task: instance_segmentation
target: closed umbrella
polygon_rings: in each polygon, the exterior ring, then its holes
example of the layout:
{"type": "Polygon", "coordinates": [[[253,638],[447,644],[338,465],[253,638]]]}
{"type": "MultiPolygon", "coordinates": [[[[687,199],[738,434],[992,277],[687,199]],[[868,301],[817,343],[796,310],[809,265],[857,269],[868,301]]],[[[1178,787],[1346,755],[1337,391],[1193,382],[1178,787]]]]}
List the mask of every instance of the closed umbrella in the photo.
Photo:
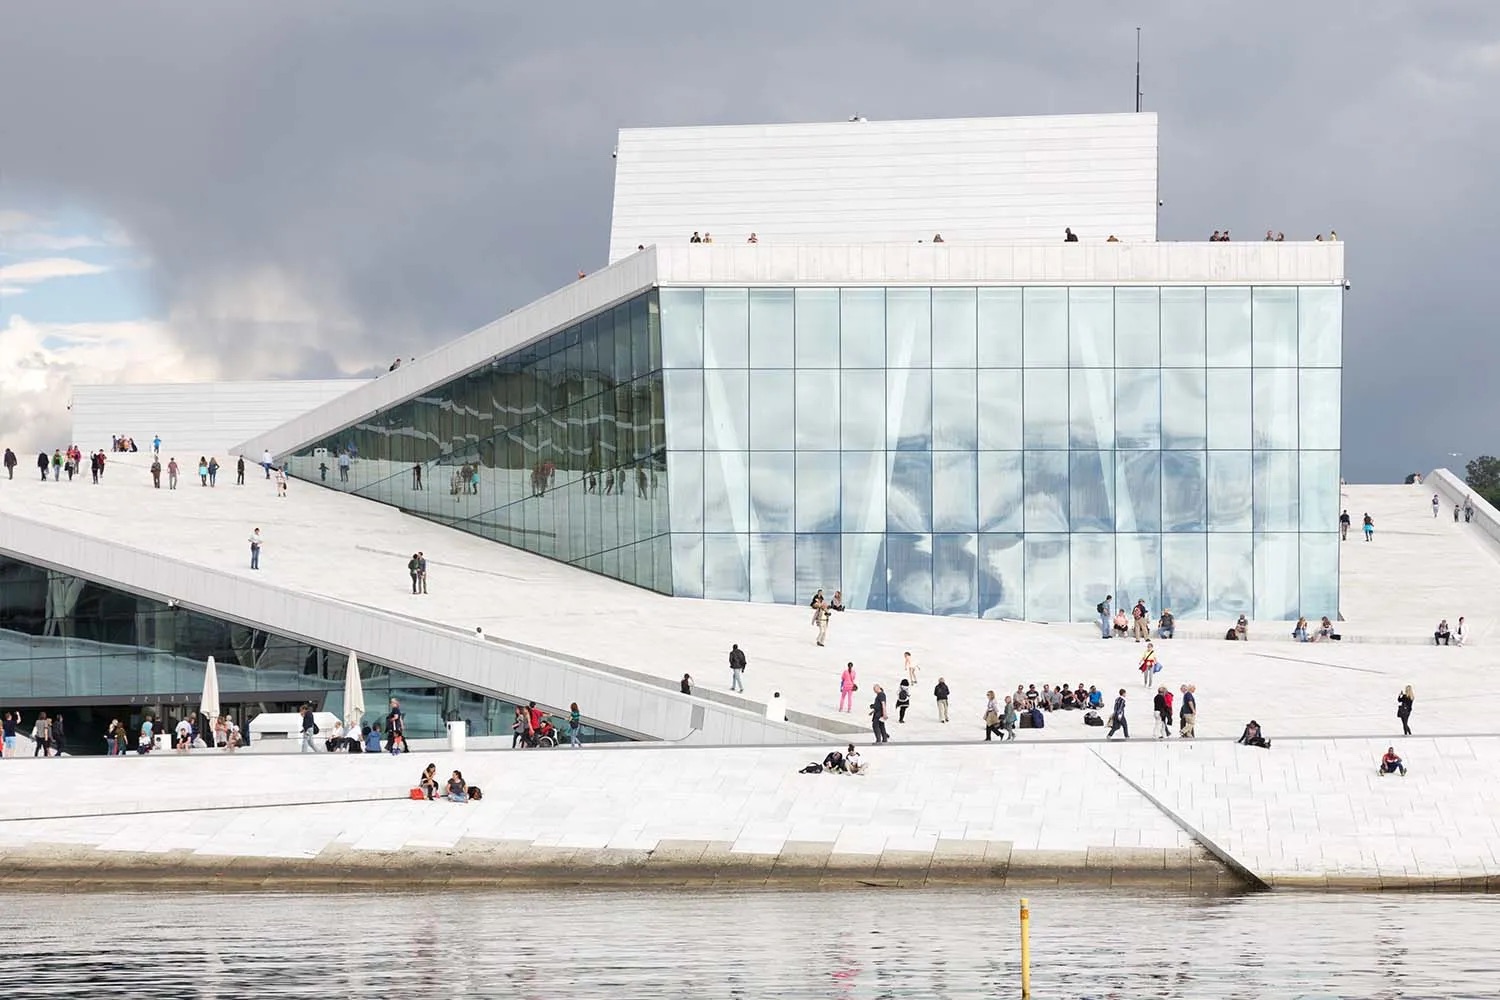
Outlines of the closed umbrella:
{"type": "Polygon", "coordinates": [[[205,739],[210,739],[212,732],[212,721],[221,714],[219,686],[214,656],[209,656],[207,660],[205,676],[199,711],[200,717],[204,722],[206,732],[205,739]]]}
{"type": "Polygon", "coordinates": [[[351,650],[349,654],[344,691],[344,713],[346,726],[353,728],[361,725],[365,710],[364,697],[357,658],[351,650]]]}

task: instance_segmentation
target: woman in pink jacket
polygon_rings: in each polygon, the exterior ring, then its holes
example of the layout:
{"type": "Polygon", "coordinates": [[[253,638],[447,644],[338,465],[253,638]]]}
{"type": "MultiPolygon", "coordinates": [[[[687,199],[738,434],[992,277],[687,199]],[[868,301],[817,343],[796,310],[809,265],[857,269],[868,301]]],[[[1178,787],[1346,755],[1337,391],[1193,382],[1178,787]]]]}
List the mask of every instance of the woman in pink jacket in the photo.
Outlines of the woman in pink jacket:
{"type": "Polygon", "coordinates": [[[855,669],[850,661],[841,675],[840,682],[840,692],[839,711],[848,712],[852,711],[853,693],[857,689],[855,669]]]}

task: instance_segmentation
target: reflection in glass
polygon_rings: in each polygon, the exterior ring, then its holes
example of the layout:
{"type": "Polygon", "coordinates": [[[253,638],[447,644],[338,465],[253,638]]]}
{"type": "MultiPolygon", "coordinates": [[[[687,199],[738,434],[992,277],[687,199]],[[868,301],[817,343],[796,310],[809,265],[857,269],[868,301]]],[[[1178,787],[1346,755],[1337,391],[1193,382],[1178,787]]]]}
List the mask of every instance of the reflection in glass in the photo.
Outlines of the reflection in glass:
{"type": "MultiPolygon", "coordinates": [[[[700,368],[703,363],[703,314],[704,294],[702,289],[663,288],[659,290],[661,315],[663,366],[669,368],[700,368]]],[[[593,365],[586,356],[583,361],[588,367],[593,365]]]]}
{"type": "Polygon", "coordinates": [[[886,555],[888,575],[887,609],[894,612],[930,614],[932,610],[932,536],[924,534],[889,533],[886,538],[886,555]]]}
{"type": "Polygon", "coordinates": [[[1299,494],[1297,453],[1292,451],[1256,451],[1253,458],[1253,480],[1254,528],[1259,531],[1295,531],[1298,527],[1298,504],[1299,494]]]}
{"type": "MultiPolygon", "coordinates": [[[[1115,534],[1075,534],[1071,536],[1070,557],[1071,616],[1074,621],[1086,621],[1104,596],[1115,593],[1115,534]]],[[[1123,597],[1118,603],[1123,607],[1123,597]]]]}
{"type": "Polygon", "coordinates": [[[1114,372],[1107,369],[1075,369],[1070,372],[1070,447],[1074,449],[1112,449],[1115,445],[1114,417],[1115,413],[1114,384],[1114,372]]]}
{"type": "Polygon", "coordinates": [[[1160,304],[1160,288],[1127,286],[1114,289],[1115,327],[1115,365],[1119,368],[1158,368],[1160,364],[1161,327],[1160,304]]]}
{"type": "Polygon", "coordinates": [[[884,450],[886,442],[886,373],[881,370],[846,370],[841,373],[842,380],[840,393],[842,450],[884,450]]]}
{"type": "Polygon", "coordinates": [[[1023,460],[1024,513],[1025,527],[1028,535],[1037,532],[1066,532],[1069,527],[1068,453],[1064,451],[1027,451],[1023,460]]]}
{"type": "Polygon", "coordinates": [[[847,533],[841,536],[816,536],[842,539],[842,585],[847,606],[876,610],[885,610],[887,605],[887,574],[885,558],[885,533],[854,534],[847,533]]]}
{"type": "Polygon", "coordinates": [[[749,288],[749,366],[754,369],[790,368],[795,361],[794,336],[795,310],[793,290],[784,288],[749,288]]]}
{"type": "Polygon", "coordinates": [[[1164,534],[1161,539],[1162,563],[1162,594],[1160,607],[1171,611],[1178,620],[1207,617],[1207,535],[1200,533],[1164,534]]]}
{"type": "Polygon", "coordinates": [[[704,482],[703,499],[705,532],[745,532],[749,530],[749,474],[747,452],[704,452],[704,482]]]}
{"type": "Polygon", "coordinates": [[[1115,440],[1117,448],[1127,450],[1147,449],[1158,450],[1162,447],[1161,386],[1160,369],[1120,370],[1115,371],[1115,409],[1116,417],[1115,440]]]}
{"type": "Polygon", "coordinates": [[[886,447],[891,450],[929,450],[932,446],[932,373],[930,369],[914,369],[890,368],[886,373],[888,399],[886,447]]]}
{"type": "Polygon", "coordinates": [[[1207,361],[1205,288],[1200,287],[1163,287],[1160,292],[1161,326],[1161,361],[1164,368],[1193,367],[1202,368],[1207,361]]]}
{"type": "Polygon", "coordinates": [[[1068,363],[1068,308],[1067,289],[1059,287],[1026,287],[1023,296],[1023,316],[1024,364],[1025,368],[1066,367],[1068,363]]]}
{"type": "Polygon", "coordinates": [[[704,593],[703,560],[703,535],[696,533],[673,532],[671,536],[671,556],[673,595],[680,597],[702,597],[704,593]]]}
{"type": "Polygon", "coordinates": [[[1024,536],[1020,534],[982,534],[979,541],[980,551],[978,570],[979,588],[979,615],[985,618],[1006,618],[1017,619],[1026,617],[1025,587],[1025,557],[1024,536]]]}
{"type": "Polygon", "coordinates": [[[1299,550],[1300,612],[1313,621],[1326,614],[1333,620],[1337,621],[1338,599],[1339,540],[1335,533],[1304,534],[1299,535],[1299,550]]]}
{"type": "Polygon", "coordinates": [[[744,534],[707,534],[703,536],[704,542],[704,597],[711,600],[749,600],[749,537],[744,534]]]}
{"type": "Polygon", "coordinates": [[[1114,489],[1115,483],[1114,452],[1075,451],[1070,453],[1070,525],[1073,532],[1111,532],[1115,530],[1114,517],[1114,489]]]}
{"type": "Polygon", "coordinates": [[[1242,613],[1248,618],[1254,617],[1254,609],[1252,605],[1254,570],[1252,534],[1246,533],[1231,533],[1211,532],[1208,536],[1208,617],[1235,620],[1242,613]]]}
{"type": "Polygon", "coordinates": [[[979,528],[984,531],[1018,532],[1024,529],[1022,491],[1022,453],[1018,451],[1003,452],[979,452],[978,457],[979,491],[979,528]]]}
{"type": "Polygon", "coordinates": [[[931,373],[932,387],[932,449],[937,450],[955,450],[974,451],[977,443],[976,372],[971,370],[935,370],[931,373]]]}
{"type": "Polygon", "coordinates": [[[841,290],[840,363],[844,369],[863,368],[877,369],[886,367],[886,291],[882,288],[846,288],[841,290]]]}
{"type": "Polygon", "coordinates": [[[700,370],[684,370],[664,371],[664,382],[667,431],[673,449],[697,450],[703,447],[703,374],[700,370]]]}
{"type": "Polygon", "coordinates": [[[932,523],[932,454],[928,452],[893,452],[887,454],[888,474],[886,497],[888,531],[930,531],[932,523]]]}
{"type": "Polygon", "coordinates": [[[750,600],[765,603],[797,603],[795,546],[793,534],[751,534],[750,539],[750,600]]]}
{"type": "Polygon", "coordinates": [[[1041,534],[1027,533],[1025,537],[1025,570],[1026,616],[1030,621],[1071,621],[1069,579],[1069,536],[1065,534],[1041,534]]]}
{"type": "Polygon", "coordinates": [[[972,288],[933,288],[931,292],[932,354],[931,361],[933,368],[972,369],[976,363],[976,335],[977,323],[976,290],[972,288]]]}
{"type": "Polygon", "coordinates": [[[1162,512],[1163,530],[1167,532],[1201,532],[1207,529],[1207,454],[1201,451],[1170,451],[1162,453],[1162,512]]]}
{"type": "Polygon", "coordinates": [[[1299,444],[1301,448],[1336,450],[1341,446],[1341,369],[1314,369],[1300,371],[1299,397],[1300,427],[1299,444]]]}
{"type": "Polygon", "coordinates": [[[1203,449],[1207,447],[1207,427],[1206,404],[1207,395],[1206,374],[1203,370],[1170,369],[1161,371],[1162,384],[1161,395],[1162,447],[1169,449],[1203,449]]]}
{"type": "Polygon", "coordinates": [[[936,614],[974,617],[978,612],[978,595],[977,572],[978,543],[976,534],[936,534],[932,536],[933,549],[931,575],[932,611],[936,614]]]}
{"type": "Polygon", "coordinates": [[[836,369],[840,367],[840,307],[838,290],[826,288],[798,288],[794,290],[795,318],[796,367],[800,369],[836,369]]]}
{"type": "MultiPolygon", "coordinates": [[[[1303,451],[1297,454],[1300,466],[1299,487],[1299,509],[1301,531],[1327,532],[1334,529],[1340,509],[1339,452],[1333,451],[1319,452],[1303,451]]],[[[1356,517],[1354,529],[1358,530],[1359,522],[1356,517]]]]}
{"type": "Polygon", "coordinates": [[[933,529],[939,532],[972,532],[978,529],[978,497],[977,454],[972,451],[962,452],[939,452],[933,454],[933,529]]]}
{"type": "Polygon", "coordinates": [[[799,532],[839,531],[840,503],[840,457],[837,453],[821,452],[799,452],[796,456],[796,510],[795,529],[799,532]]]}
{"type": "Polygon", "coordinates": [[[1298,364],[1303,367],[1338,367],[1341,363],[1343,290],[1337,286],[1306,286],[1298,289],[1299,301],[1299,347],[1298,364]]]}
{"type": "Polygon", "coordinates": [[[795,393],[793,372],[786,370],[751,370],[750,375],[750,448],[760,450],[791,450],[795,445],[796,418],[794,412],[795,393]]]}
{"type": "Polygon", "coordinates": [[[1069,440],[1068,373],[1067,369],[1026,369],[1023,374],[1023,424],[1024,444],[1027,449],[1066,449],[1069,440]]]}
{"type": "Polygon", "coordinates": [[[1251,415],[1252,411],[1251,392],[1251,373],[1248,369],[1228,370],[1211,370],[1207,371],[1207,435],[1209,449],[1241,449],[1250,447],[1252,440],[1251,415]]]}
{"type": "Polygon", "coordinates": [[[979,288],[977,294],[978,347],[978,362],[981,367],[1021,368],[1023,364],[1022,290],[1018,288],[979,288]]]}
{"type": "Polygon", "coordinates": [[[1112,368],[1114,364],[1114,308],[1112,287],[1071,287],[1068,294],[1069,338],[1070,347],[1069,362],[1073,368],[1112,368]]]}
{"type": "Polygon", "coordinates": [[[1261,533],[1254,536],[1255,608],[1254,618],[1267,621],[1295,620],[1299,614],[1300,602],[1299,563],[1299,536],[1295,533],[1261,533]]]}
{"type": "Polygon", "coordinates": [[[929,288],[888,288],[886,295],[887,321],[887,363],[890,368],[931,368],[931,294],[929,288]]]}
{"type": "Polygon", "coordinates": [[[883,605],[878,607],[866,603],[866,593],[852,590],[847,569],[841,566],[841,539],[852,537],[835,534],[797,534],[795,541],[797,602],[807,606],[818,589],[822,589],[830,597],[838,590],[843,589],[846,607],[862,609],[883,609],[883,605]]]}
{"type": "Polygon", "coordinates": [[[845,451],[839,456],[841,463],[841,529],[846,532],[884,532],[886,528],[886,457],[884,451],[862,452],[845,451]]]}
{"type": "Polygon", "coordinates": [[[1115,536],[1116,582],[1114,591],[1116,608],[1131,608],[1137,600],[1144,599],[1153,616],[1152,624],[1163,606],[1161,602],[1161,534],[1144,534],[1120,533],[1115,536]]]}
{"type": "Polygon", "coordinates": [[[1298,405],[1297,394],[1298,382],[1296,369],[1256,369],[1253,373],[1253,444],[1254,448],[1295,449],[1297,444],[1298,405]]]}
{"type": "Polygon", "coordinates": [[[1251,363],[1251,290],[1246,287],[1211,287],[1206,289],[1207,366],[1212,367],[1249,367],[1251,363]]]}
{"type": "Polygon", "coordinates": [[[792,452],[751,452],[750,459],[750,527],[753,532],[791,532],[794,527],[794,507],[796,490],[795,457],[792,452]]]}
{"type": "Polygon", "coordinates": [[[978,447],[987,450],[1020,450],[1023,444],[1022,374],[1020,369],[981,369],[977,374],[978,426],[978,447]]]}
{"type": "Polygon", "coordinates": [[[1298,362],[1298,314],[1297,291],[1296,287],[1274,286],[1257,286],[1252,291],[1252,354],[1254,366],[1258,368],[1275,367],[1294,368],[1298,362]]]}
{"type": "Polygon", "coordinates": [[[796,417],[795,426],[795,443],[798,450],[838,451],[840,447],[840,373],[835,370],[797,370],[795,374],[796,417]]]}
{"type": "Polygon", "coordinates": [[[1158,451],[1142,452],[1117,452],[1115,456],[1117,468],[1116,513],[1116,527],[1118,531],[1161,532],[1161,499],[1162,495],[1161,464],[1162,453],[1158,451]]]}
{"type": "Polygon", "coordinates": [[[667,453],[668,484],[668,500],[673,531],[696,532],[702,531],[703,507],[703,453],[671,451],[667,453]]]}
{"type": "Polygon", "coordinates": [[[1218,451],[1208,453],[1208,509],[1209,527],[1211,531],[1250,531],[1252,501],[1251,484],[1252,466],[1250,453],[1245,451],[1218,451]]]}

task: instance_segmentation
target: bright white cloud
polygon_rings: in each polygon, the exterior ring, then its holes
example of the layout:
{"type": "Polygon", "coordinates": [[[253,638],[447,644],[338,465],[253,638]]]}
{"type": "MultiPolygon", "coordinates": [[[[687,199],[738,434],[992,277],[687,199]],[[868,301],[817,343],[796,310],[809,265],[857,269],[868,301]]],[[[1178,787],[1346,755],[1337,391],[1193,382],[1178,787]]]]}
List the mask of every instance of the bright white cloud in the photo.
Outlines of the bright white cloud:
{"type": "Polygon", "coordinates": [[[108,271],[109,267],[67,257],[51,257],[31,260],[0,267],[0,282],[16,285],[34,284],[58,278],[94,275],[108,271]]]}
{"type": "Polygon", "coordinates": [[[21,295],[25,293],[25,289],[18,286],[10,286],[0,285],[0,297],[12,297],[21,295]]]}
{"type": "Polygon", "coordinates": [[[76,249],[100,247],[106,245],[104,239],[83,235],[64,235],[41,232],[24,232],[5,240],[5,248],[13,252],[41,252],[58,253],[76,249]]]}

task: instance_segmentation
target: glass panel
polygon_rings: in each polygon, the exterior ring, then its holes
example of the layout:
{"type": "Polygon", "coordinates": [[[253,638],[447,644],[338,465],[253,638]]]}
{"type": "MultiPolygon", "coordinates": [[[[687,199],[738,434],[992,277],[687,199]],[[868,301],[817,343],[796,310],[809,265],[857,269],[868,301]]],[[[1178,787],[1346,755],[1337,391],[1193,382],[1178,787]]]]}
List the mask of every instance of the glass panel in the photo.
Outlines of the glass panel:
{"type": "Polygon", "coordinates": [[[840,364],[844,369],[865,368],[883,368],[886,363],[886,307],[885,290],[881,288],[851,288],[841,290],[840,364]]]}
{"type": "Polygon", "coordinates": [[[1329,533],[1312,534],[1302,533],[1299,540],[1300,613],[1316,623],[1324,614],[1334,621],[1338,620],[1339,598],[1339,544],[1337,535],[1329,533]]]}
{"type": "Polygon", "coordinates": [[[664,388],[668,439],[674,449],[697,450],[703,447],[703,377],[701,371],[684,369],[664,371],[664,388]]]}
{"type": "Polygon", "coordinates": [[[1106,369],[1076,369],[1070,370],[1070,447],[1074,449],[1111,449],[1115,447],[1114,418],[1115,409],[1114,390],[1114,371],[1106,369]]]}
{"type": "Polygon", "coordinates": [[[1298,504],[1299,494],[1297,453],[1292,451],[1256,451],[1253,458],[1254,481],[1253,508],[1254,528],[1259,531],[1295,531],[1298,527],[1298,504]]]}
{"type": "Polygon", "coordinates": [[[837,369],[839,365],[840,322],[838,289],[798,288],[794,292],[795,307],[796,367],[837,369]]]}
{"type": "MultiPolygon", "coordinates": [[[[806,606],[817,591],[821,589],[829,596],[842,589],[846,607],[861,609],[866,607],[863,593],[857,595],[851,591],[847,569],[841,567],[841,536],[834,534],[798,534],[795,539],[797,603],[806,606]]],[[[879,571],[883,580],[884,569],[882,564],[879,571]]],[[[832,627],[839,627],[836,621],[832,627]]]]}
{"type": "Polygon", "coordinates": [[[760,450],[792,450],[795,446],[796,429],[794,377],[792,371],[770,371],[752,370],[750,374],[750,448],[760,450]]]}
{"type": "Polygon", "coordinates": [[[1023,398],[1024,402],[1023,421],[1023,440],[1027,449],[1053,448],[1062,449],[1067,447],[1069,438],[1068,373],[1066,369],[1029,369],[1023,372],[1023,398]]]}
{"type": "Polygon", "coordinates": [[[743,370],[708,370],[703,373],[704,385],[704,450],[738,451],[748,447],[748,411],[749,383],[748,372],[743,370]]]}
{"type": "Polygon", "coordinates": [[[847,534],[832,537],[836,540],[842,539],[842,578],[845,602],[847,607],[885,611],[887,602],[887,574],[885,558],[885,534],[847,534]]]}
{"type": "Polygon", "coordinates": [[[925,534],[911,534],[893,533],[886,537],[886,555],[888,571],[887,609],[894,612],[928,614],[932,613],[932,536],[925,534]]]}
{"type": "Polygon", "coordinates": [[[1262,621],[1294,621],[1298,617],[1300,604],[1299,581],[1299,546],[1298,535],[1294,533],[1265,533],[1255,535],[1255,612],[1253,617],[1262,621]]]}
{"type": "Polygon", "coordinates": [[[1117,468],[1116,511],[1116,526],[1118,531],[1158,532],[1162,530],[1161,517],[1162,506],[1161,451],[1144,452],[1118,452],[1115,456],[1117,468]]]}
{"type": "Polygon", "coordinates": [[[980,553],[978,572],[979,600],[979,615],[985,618],[1024,619],[1026,610],[1024,589],[1025,567],[1024,535],[1016,534],[982,534],[979,541],[980,553]]]}
{"type": "Polygon", "coordinates": [[[703,523],[703,453],[671,451],[667,453],[668,481],[668,496],[670,523],[674,532],[701,532],[703,523]]]}
{"type": "Polygon", "coordinates": [[[1241,449],[1250,447],[1252,439],[1251,416],[1251,371],[1243,370],[1208,370],[1207,375],[1207,412],[1208,448],[1213,449],[1241,449]]]}
{"type": "Polygon", "coordinates": [[[889,288],[886,293],[887,311],[887,365],[891,368],[931,368],[931,290],[927,288],[889,288]]]}
{"type": "Polygon", "coordinates": [[[932,367],[937,368],[974,368],[976,363],[976,341],[977,319],[976,290],[972,288],[933,288],[931,293],[932,339],[932,367]]]}
{"type": "Polygon", "coordinates": [[[751,534],[750,539],[750,599],[757,602],[774,603],[798,603],[794,536],[790,534],[751,534]]]}
{"type": "Polygon", "coordinates": [[[1245,451],[1229,452],[1208,452],[1208,509],[1209,527],[1211,531],[1248,531],[1251,527],[1251,454],[1245,451]]]}
{"type": "MultiPolygon", "coordinates": [[[[1116,581],[1114,592],[1116,607],[1130,610],[1138,600],[1144,599],[1152,615],[1151,624],[1153,628],[1161,610],[1161,534],[1119,534],[1115,535],[1116,581]]],[[[1092,612],[1093,604],[1087,609],[1092,612]]]]}
{"type": "Polygon", "coordinates": [[[1251,289],[1238,287],[1215,287],[1206,289],[1207,366],[1212,367],[1250,367],[1251,361],[1251,289]]]}
{"type": "Polygon", "coordinates": [[[1206,374],[1203,370],[1164,370],[1162,374],[1161,404],[1163,448],[1172,449],[1203,449],[1207,447],[1206,401],[1207,397],[1206,374]]]}
{"type": "Polygon", "coordinates": [[[964,452],[941,452],[933,454],[933,525],[935,531],[950,532],[970,532],[978,529],[978,507],[977,458],[975,451],[964,452]]]}
{"type": "Polygon", "coordinates": [[[1070,621],[1069,561],[1069,536],[1064,534],[1029,534],[1025,535],[1025,569],[1026,619],[1033,621],[1070,621]]]}
{"type": "Polygon", "coordinates": [[[840,512],[840,455],[830,452],[798,452],[796,456],[796,532],[838,531],[840,512]]]}
{"type": "Polygon", "coordinates": [[[1159,369],[1123,370],[1115,371],[1116,448],[1130,450],[1141,449],[1158,450],[1162,447],[1161,386],[1161,373],[1159,369]]]}
{"type": "Polygon", "coordinates": [[[1108,287],[1074,287],[1069,290],[1069,339],[1070,343],[1069,364],[1075,368],[1112,368],[1114,364],[1114,318],[1113,289],[1108,287]]]}
{"type": "Polygon", "coordinates": [[[1069,526],[1068,452],[1029,451],[1024,454],[1024,523],[1028,534],[1039,531],[1066,532],[1069,526]]]}
{"type": "Polygon", "coordinates": [[[978,611],[977,558],[978,554],[977,536],[972,534],[932,535],[932,611],[936,614],[974,617],[978,611]]]}
{"type": "Polygon", "coordinates": [[[1341,445],[1341,371],[1336,369],[1322,369],[1300,371],[1299,414],[1299,443],[1303,449],[1338,449],[1341,445]]]}
{"type": "Polygon", "coordinates": [[[980,288],[977,293],[978,347],[978,364],[983,367],[1021,368],[1023,363],[1022,344],[1022,290],[1018,288],[980,288]]]}
{"type": "Polygon", "coordinates": [[[1024,368],[1065,367],[1068,363],[1067,289],[1058,287],[1026,287],[1023,296],[1023,310],[1024,368]]]}
{"type": "Polygon", "coordinates": [[[1072,621],[1087,621],[1098,617],[1094,607],[1108,594],[1115,593],[1115,536],[1111,534],[1075,534],[1071,537],[1070,554],[1071,606],[1070,615],[1072,621]]]}
{"type": "Polygon", "coordinates": [[[705,534],[704,538],[704,597],[708,599],[745,601],[749,599],[749,553],[748,536],[744,534],[705,534]]]}
{"type": "Polygon", "coordinates": [[[1207,502],[1206,453],[1201,451],[1162,452],[1162,490],[1163,530],[1169,532],[1201,532],[1207,529],[1207,502]]]}
{"type": "Polygon", "coordinates": [[[1343,290],[1336,285],[1299,288],[1299,365],[1304,368],[1315,367],[1339,367],[1341,362],[1343,290]]]}
{"type": "Polygon", "coordinates": [[[747,289],[710,288],[704,290],[704,363],[706,368],[748,368],[749,321],[747,289]]]}
{"type": "Polygon", "coordinates": [[[1241,614],[1253,617],[1252,594],[1254,568],[1252,535],[1248,533],[1225,533],[1211,532],[1208,536],[1208,617],[1233,621],[1241,614]]]}
{"type": "Polygon", "coordinates": [[[751,368],[768,369],[791,368],[794,361],[794,333],[795,311],[793,290],[788,288],[758,288],[749,290],[749,364],[751,368]]]}
{"type": "Polygon", "coordinates": [[[932,385],[930,369],[890,368],[886,373],[888,399],[886,447],[891,450],[927,450],[931,449],[932,423],[932,385]]]}
{"type": "Polygon", "coordinates": [[[1020,531],[1024,527],[1022,496],[1022,453],[1018,451],[1004,452],[980,452],[978,456],[980,529],[986,531],[1020,531]]]}
{"type": "Polygon", "coordinates": [[[884,450],[886,441],[886,373],[879,370],[848,370],[841,373],[842,382],[840,393],[841,431],[842,449],[847,450],[884,450]]]}
{"type": "Polygon", "coordinates": [[[704,453],[704,484],[703,497],[705,530],[709,532],[746,532],[749,528],[748,498],[749,488],[748,454],[744,452],[725,452],[704,453]]]}
{"type": "Polygon", "coordinates": [[[844,532],[884,532],[886,528],[886,464],[884,451],[864,452],[847,451],[840,454],[841,466],[841,525],[844,532]]]}
{"type": "Polygon", "coordinates": [[[1201,287],[1167,287],[1161,289],[1161,360],[1164,368],[1203,367],[1206,363],[1206,318],[1205,289],[1201,287]]]}
{"type": "Polygon", "coordinates": [[[998,450],[1019,450],[1023,444],[1022,374],[1019,369],[984,369],[977,372],[978,427],[978,445],[981,449],[998,450]]]}
{"type": "Polygon", "coordinates": [[[671,538],[671,552],[672,594],[679,597],[700,598],[704,595],[703,560],[703,538],[702,534],[672,533],[671,538]]]}
{"type": "Polygon", "coordinates": [[[1252,354],[1254,367],[1278,367],[1295,368],[1298,363],[1298,299],[1296,287],[1257,287],[1253,289],[1252,304],[1253,340],[1252,354]]]}
{"type": "Polygon", "coordinates": [[[795,440],[797,450],[823,450],[836,451],[840,448],[839,435],[839,372],[830,370],[797,370],[795,374],[796,415],[795,440]]]}
{"type": "Polygon", "coordinates": [[[1161,359],[1161,340],[1160,289],[1153,287],[1121,287],[1114,290],[1115,323],[1115,365],[1121,368],[1159,368],[1161,359]]]}
{"type": "Polygon", "coordinates": [[[1340,456],[1338,452],[1320,452],[1304,451],[1297,455],[1300,467],[1299,486],[1299,510],[1301,531],[1326,532],[1336,530],[1341,505],[1339,474],[1340,456]]]}
{"type": "Polygon", "coordinates": [[[1298,382],[1296,369],[1256,369],[1253,374],[1253,447],[1258,448],[1281,449],[1296,449],[1297,443],[1298,405],[1297,394],[1298,382]]]}
{"type": "Polygon", "coordinates": [[[1162,535],[1162,609],[1172,611],[1177,620],[1201,619],[1207,616],[1207,535],[1200,533],[1162,535]]]}
{"type": "Polygon", "coordinates": [[[937,450],[974,450],[977,445],[976,374],[973,369],[965,370],[936,370],[932,372],[932,449],[937,450]]]}
{"type": "Polygon", "coordinates": [[[1112,532],[1114,528],[1114,493],[1115,481],[1114,454],[1110,452],[1075,451],[1070,453],[1070,522],[1073,532],[1112,532]]]}
{"type": "Polygon", "coordinates": [[[891,532],[908,531],[928,532],[932,528],[932,454],[928,452],[894,452],[887,454],[888,474],[886,498],[887,514],[886,530],[891,532]]]}
{"type": "MultiPolygon", "coordinates": [[[[703,314],[704,294],[702,289],[664,288],[659,290],[661,314],[663,366],[669,368],[700,368],[703,363],[703,314]]],[[[592,368],[594,362],[586,356],[583,364],[592,368]]]]}
{"type": "Polygon", "coordinates": [[[796,492],[795,469],[795,456],[791,451],[781,452],[752,452],[750,457],[750,526],[753,532],[791,532],[794,527],[794,500],[796,492]]]}

